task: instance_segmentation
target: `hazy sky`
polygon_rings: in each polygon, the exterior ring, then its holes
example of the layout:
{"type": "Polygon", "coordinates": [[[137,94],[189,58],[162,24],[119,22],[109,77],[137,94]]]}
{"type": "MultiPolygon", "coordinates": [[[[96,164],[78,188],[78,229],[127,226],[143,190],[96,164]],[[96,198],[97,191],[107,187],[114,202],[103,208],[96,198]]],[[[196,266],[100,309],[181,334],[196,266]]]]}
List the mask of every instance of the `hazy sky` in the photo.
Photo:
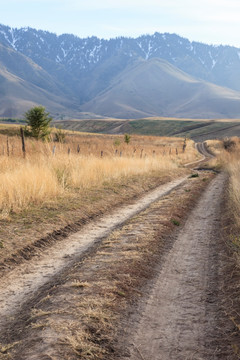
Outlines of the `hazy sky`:
{"type": "Polygon", "coordinates": [[[0,0],[0,23],[14,27],[24,27],[28,26],[60,34],[65,33],[72,33],[80,37],[85,37],[95,35],[102,38],[109,38],[123,35],[135,37],[142,34],[152,34],[156,32],[164,32],[175,33],[193,40],[213,44],[227,44],[240,47],[240,0],[117,0],[0,0]]]}

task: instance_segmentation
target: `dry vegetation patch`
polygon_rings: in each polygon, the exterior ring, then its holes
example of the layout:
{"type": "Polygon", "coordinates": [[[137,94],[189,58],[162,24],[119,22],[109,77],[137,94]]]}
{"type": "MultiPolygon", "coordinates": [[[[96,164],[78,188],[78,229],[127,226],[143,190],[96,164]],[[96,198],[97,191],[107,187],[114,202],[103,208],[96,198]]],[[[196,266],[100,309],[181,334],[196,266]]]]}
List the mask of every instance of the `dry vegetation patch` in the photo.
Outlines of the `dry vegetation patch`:
{"type": "Polygon", "coordinates": [[[222,215],[223,234],[227,247],[228,251],[226,255],[228,258],[228,265],[225,270],[226,276],[225,288],[223,289],[225,293],[225,299],[224,306],[226,313],[233,323],[234,329],[231,335],[232,342],[235,353],[240,357],[240,348],[236,345],[236,341],[239,337],[240,325],[240,140],[236,137],[231,138],[227,138],[222,141],[213,141],[209,144],[217,155],[217,162],[229,174],[228,185],[225,192],[225,204],[222,215]]]}
{"type": "MultiPolygon", "coordinates": [[[[90,218],[106,211],[112,206],[126,202],[164,182],[188,172],[181,165],[200,158],[192,141],[188,140],[186,149],[183,153],[184,139],[132,136],[129,144],[124,143],[124,137],[105,135],[79,134],[67,132],[63,143],[53,142],[45,143],[26,138],[26,158],[22,157],[21,139],[16,134],[16,125],[9,135],[0,135],[0,249],[1,263],[13,253],[16,263],[20,256],[31,257],[32,250],[31,245],[40,239],[46,239],[50,243],[56,237],[60,238],[64,237],[71,231],[77,230],[80,226],[90,218]]],[[[36,243],[39,248],[45,241],[36,243]]]]}

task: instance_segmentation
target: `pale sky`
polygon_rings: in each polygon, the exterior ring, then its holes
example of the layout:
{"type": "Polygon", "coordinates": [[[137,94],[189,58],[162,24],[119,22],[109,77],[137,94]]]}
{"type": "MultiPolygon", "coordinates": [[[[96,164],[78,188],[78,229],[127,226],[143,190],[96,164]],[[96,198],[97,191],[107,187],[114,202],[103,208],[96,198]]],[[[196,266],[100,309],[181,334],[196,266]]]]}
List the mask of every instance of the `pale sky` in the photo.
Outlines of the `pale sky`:
{"type": "Polygon", "coordinates": [[[0,0],[0,23],[18,28],[27,26],[60,34],[65,33],[71,33],[80,37],[96,36],[107,39],[122,36],[136,37],[143,34],[152,34],[156,32],[164,33],[165,32],[174,33],[194,41],[198,41],[210,44],[226,44],[240,47],[240,0],[117,0],[0,0]]]}

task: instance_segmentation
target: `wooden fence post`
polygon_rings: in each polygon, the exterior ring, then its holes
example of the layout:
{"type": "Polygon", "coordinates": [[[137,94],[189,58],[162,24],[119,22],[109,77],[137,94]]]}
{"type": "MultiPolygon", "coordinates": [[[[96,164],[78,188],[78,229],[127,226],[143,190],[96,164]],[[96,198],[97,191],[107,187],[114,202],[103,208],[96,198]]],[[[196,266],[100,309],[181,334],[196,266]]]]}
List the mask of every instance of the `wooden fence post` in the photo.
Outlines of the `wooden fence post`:
{"type": "Polygon", "coordinates": [[[22,145],[22,149],[24,159],[26,155],[25,141],[23,128],[21,126],[20,130],[22,145]]]}
{"type": "Polygon", "coordinates": [[[184,141],[182,149],[183,149],[183,153],[184,153],[187,145],[186,143],[186,139],[185,137],[184,141]]]}
{"type": "Polygon", "coordinates": [[[7,135],[7,156],[9,157],[10,154],[9,149],[9,140],[7,135]]]}

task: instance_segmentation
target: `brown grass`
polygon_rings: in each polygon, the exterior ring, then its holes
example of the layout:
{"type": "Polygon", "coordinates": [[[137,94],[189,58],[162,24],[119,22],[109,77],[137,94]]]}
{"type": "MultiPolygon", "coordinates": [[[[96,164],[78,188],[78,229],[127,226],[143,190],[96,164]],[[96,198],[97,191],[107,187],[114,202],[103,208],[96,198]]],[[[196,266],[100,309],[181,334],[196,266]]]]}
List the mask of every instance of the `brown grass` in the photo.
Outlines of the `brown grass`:
{"type": "Polygon", "coordinates": [[[236,137],[222,141],[218,141],[212,142],[212,147],[218,155],[218,161],[221,166],[229,174],[228,185],[225,194],[225,202],[222,217],[223,236],[227,246],[226,256],[228,257],[228,266],[225,268],[226,278],[223,290],[225,293],[225,301],[224,303],[225,311],[233,325],[232,342],[232,346],[236,355],[240,358],[240,348],[237,339],[239,339],[240,321],[240,238],[240,159],[240,139],[236,137]],[[226,150],[224,147],[225,144],[226,150]]]}
{"type": "Polygon", "coordinates": [[[234,224],[240,229],[240,190],[239,192],[240,186],[240,141],[237,137],[221,141],[220,140],[212,141],[211,144],[213,150],[216,154],[218,159],[219,164],[228,172],[229,176],[229,187],[228,192],[231,210],[232,215],[234,224]],[[225,143],[234,144],[226,149],[223,147],[225,143]]]}
{"type": "Polygon", "coordinates": [[[38,205],[48,201],[57,202],[60,195],[67,198],[69,194],[77,191],[79,193],[101,186],[115,180],[121,183],[123,178],[154,172],[164,175],[174,171],[177,176],[182,164],[195,160],[198,156],[191,141],[188,141],[186,152],[182,152],[183,139],[161,138],[153,137],[133,136],[129,145],[125,144],[122,138],[114,136],[84,134],[80,135],[66,135],[66,140],[64,144],[51,142],[45,143],[26,138],[26,147],[27,153],[26,158],[22,158],[21,143],[19,136],[8,137],[0,135],[0,180],[0,218],[5,219],[13,213],[21,212],[33,204],[38,205]]]}

